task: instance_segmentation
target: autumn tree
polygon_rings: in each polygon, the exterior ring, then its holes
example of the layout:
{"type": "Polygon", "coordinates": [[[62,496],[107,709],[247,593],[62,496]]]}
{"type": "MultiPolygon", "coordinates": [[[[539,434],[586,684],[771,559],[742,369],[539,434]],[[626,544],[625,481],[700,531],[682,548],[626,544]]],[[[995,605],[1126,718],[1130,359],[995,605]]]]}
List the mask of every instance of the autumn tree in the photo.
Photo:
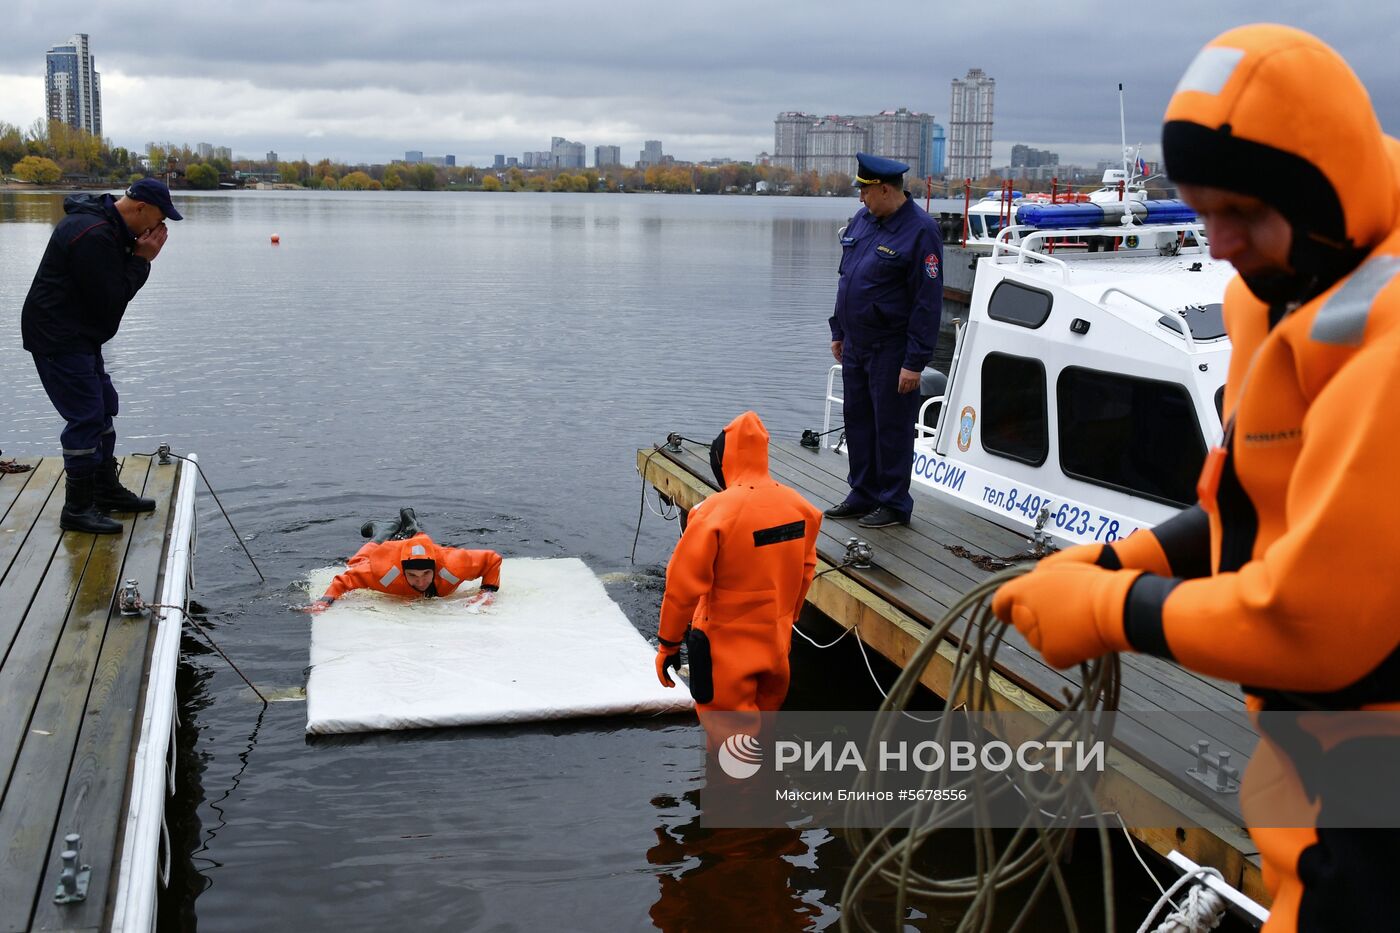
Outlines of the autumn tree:
{"type": "Polygon", "coordinates": [[[18,126],[0,121],[0,172],[9,172],[14,164],[24,158],[26,153],[24,137],[18,126]]]}
{"type": "Polygon", "coordinates": [[[413,184],[419,190],[427,191],[436,190],[440,187],[440,181],[436,167],[428,163],[418,163],[412,171],[413,184]]]}
{"type": "Polygon", "coordinates": [[[483,178],[481,187],[485,191],[500,191],[502,188],[502,184],[499,178],[493,174],[488,174],[483,178]]]}
{"type": "Polygon", "coordinates": [[[207,190],[217,188],[219,183],[219,173],[213,166],[196,162],[188,167],[185,174],[187,182],[194,188],[207,190]]]}
{"type": "Polygon", "coordinates": [[[59,165],[50,159],[38,156],[26,156],[13,165],[13,173],[23,181],[45,185],[57,183],[62,178],[62,171],[59,165]]]}
{"type": "Polygon", "coordinates": [[[344,190],[363,190],[370,189],[375,184],[374,180],[366,173],[362,171],[354,171],[347,174],[340,179],[339,187],[344,190]]]}

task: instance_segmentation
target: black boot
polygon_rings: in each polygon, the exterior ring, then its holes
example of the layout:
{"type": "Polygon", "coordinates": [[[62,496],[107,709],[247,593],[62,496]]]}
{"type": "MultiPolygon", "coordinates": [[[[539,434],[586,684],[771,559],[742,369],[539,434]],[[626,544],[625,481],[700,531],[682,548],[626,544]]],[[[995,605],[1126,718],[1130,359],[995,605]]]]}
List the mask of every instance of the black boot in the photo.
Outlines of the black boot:
{"type": "Polygon", "coordinates": [[[413,509],[409,507],[401,508],[399,518],[394,521],[371,520],[364,523],[361,528],[362,537],[368,538],[378,544],[390,540],[406,540],[421,532],[413,509]]]}
{"type": "Polygon", "coordinates": [[[69,474],[66,478],[66,496],[60,519],[60,527],[65,531],[99,534],[115,534],[122,532],[123,524],[100,513],[94,505],[94,490],[97,477],[93,475],[78,477],[69,474]]]}
{"type": "Polygon", "coordinates": [[[397,534],[399,527],[399,521],[386,521],[372,520],[364,523],[360,528],[362,537],[368,538],[377,544],[381,544],[397,534]]]}
{"type": "Polygon", "coordinates": [[[117,463],[115,459],[108,459],[99,468],[95,475],[94,500],[95,507],[100,510],[119,512],[149,512],[155,510],[156,504],[153,499],[140,497],[120,484],[117,473],[117,463]]]}
{"type": "Polygon", "coordinates": [[[401,508],[397,531],[394,537],[398,540],[405,540],[422,532],[415,515],[414,509],[410,507],[401,508]]]}

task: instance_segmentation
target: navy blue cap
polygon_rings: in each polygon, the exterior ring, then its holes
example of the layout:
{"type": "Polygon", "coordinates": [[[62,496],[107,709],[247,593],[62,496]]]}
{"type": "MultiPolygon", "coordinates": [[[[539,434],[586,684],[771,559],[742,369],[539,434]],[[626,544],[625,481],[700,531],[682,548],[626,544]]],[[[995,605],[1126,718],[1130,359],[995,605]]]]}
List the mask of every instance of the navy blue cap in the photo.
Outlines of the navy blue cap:
{"type": "Polygon", "coordinates": [[[869,185],[882,183],[901,185],[904,174],[910,169],[908,165],[892,159],[863,153],[857,153],[857,172],[855,180],[856,185],[869,185]]]}
{"type": "Polygon", "coordinates": [[[159,208],[168,220],[179,221],[183,219],[181,214],[176,210],[172,202],[170,191],[165,184],[156,179],[150,178],[143,178],[133,183],[125,192],[125,196],[133,200],[149,203],[159,208]]]}

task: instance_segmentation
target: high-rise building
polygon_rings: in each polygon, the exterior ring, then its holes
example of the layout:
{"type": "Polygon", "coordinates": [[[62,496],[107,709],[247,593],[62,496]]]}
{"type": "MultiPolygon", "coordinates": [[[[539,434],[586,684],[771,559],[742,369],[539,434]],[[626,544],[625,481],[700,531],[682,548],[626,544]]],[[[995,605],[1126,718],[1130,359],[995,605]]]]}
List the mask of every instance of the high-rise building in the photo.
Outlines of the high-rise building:
{"type": "Polygon", "coordinates": [[[423,152],[415,150],[405,151],[404,162],[410,164],[415,164],[423,161],[423,152]]]}
{"type": "Polygon", "coordinates": [[[893,158],[910,166],[910,174],[914,177],[921,178],[933,173],[931,154],[933,119],[930,114],[912,112],[905,108],[892,111],[884,111],[869,118],[869,136],[867,144],[871,152],[889,158],[893,158]]]}
{"type": "Polygon", "coordinates": [[[503,154],[494,154],[493,163],[493,168],[496,170],[500,170],[506,168],[506,156],[503,154]]]}
{"type": "Polygon", "coordinates": [[[595,166],[600,168],[608,166],[615,166],[621,164],[621,150],[619,146],[611,145],[595,146],[595,166]]]}
{"type": "Polygon", "coordinates": [[[816,116],[802,112],[784,112],[777,115],[774,125],[775,144],[771,161],[774,166],[787,168],[795,172],[806,170],[801,163],[807,154],[807,135],[811,128],[821,120],[816,116]]]}
{"type": "Polygon", "coordinates": [[[46,57],[46,113],[49,120],[62,122],[75,128],[84,130],[101,139],[103,131],[101,107],[100,77],[89,49],[89,38],[87,34],[75,34],[65,43],[49,48],[46,57]]]}
{"type": "Polygon", "coordinates": [[[645,140],[643,149],[639,153],[638,167],[644,169],[651,166],[660,164],[663,159],[662,142],[658,140],[645,140]]]}
{"type": "Polygon", "coordinates": [[[912,176],[919,177],[938,172],[934,162],[934,123],[931,115],[902,108],[871,115],[836,115],[819,118],[803,112],[782,112],[775,118],[775,148],[770,164],[787,168],[796,173],[815,171],[820,174],[837,173],[854,174],[856,168],[855,153],[864,151],[899,160],[909,165],[912,176]]]}
{"type": "Polygon", "coordinates": [[[806,135],[806,154],[800,161],[796,171],[803,173],[814,171],[819,175],[835,173],[854,174],[856,167],[856,154],[867,148],[868,132],[864,127],[839,117],[834,117],[820,121],[809,129],[806,135]]]}
{"type": "Polygon", "coordinates": [[[212,158],[225,160],[231,162],[233,155],[230,147],[212,147],[212,158]]]}
{"type": "Polygon", "coordinates": [[[934,175],[944,175],[947,170],[947,142],[945,128],[939,124],[933,122],[930,133],[930,161],[929,172],[934,175]]]}
{"type": "Polygon", "coordinates": [[[196,146],[196,154],[202,159],[206,160],[212,157],[213,147],[210,143],[200,142],[196,146]]]}
{"type": "Polygon", "coordinates": [[[1059,155],[1053,152],[1033,148],[1023,144],[1017,144],[1012,146],[1010,168],[1035,168],[1047,166],[1059,165],[1059,155]]]}
{"type": "Polygon", "coordinates": [[[585,167],[585,146],[581,143],[571,141],[561,137],[551,137],[550,162],[549,167],[557,169],[581,169],[585,167]]]}
{"type": "Polygon", "coordinates": [[[995,79],[989,78],[981,68],[971,68],[964,79],[953,79],[949,118],[949,174],[957,178],[982,178],[990,173],[991,165],[995,79]]]}
{"type": "Polygon", "coordinates": [[[275,165],[279,162],[278,152],[270,150],[266,153],[265,160],[267,163],[275,165]]]}

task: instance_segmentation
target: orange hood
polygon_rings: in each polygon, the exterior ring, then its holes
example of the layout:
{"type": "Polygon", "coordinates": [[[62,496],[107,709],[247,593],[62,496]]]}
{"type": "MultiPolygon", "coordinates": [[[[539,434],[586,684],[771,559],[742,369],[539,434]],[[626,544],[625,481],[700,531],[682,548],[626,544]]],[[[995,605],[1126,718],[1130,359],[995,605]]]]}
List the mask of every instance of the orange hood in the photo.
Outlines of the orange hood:
{"type": "Polygon", "coordinates": [[[426,534],[420,532],[410,538],[398,541],[387,541],[386,545],[395,545],[400,548],[397,561],[400,565],[405,561],[417,559],[427,559],[434,562],[435,567],[440,565],[439,548],[426,534]]]}
{"type": "Polygon", "coordinates": [[[1366,90],[1344,59],[1319,39],[1304,32],[1280,25],[1250,25],[1225,32],[1205,46],[1185,72],[1168,106],[1163,133],[1163,153],[1170,180],[1214,187],[1260,198],[1283,214],[1294,228],[1293,266],[1325,286],[1347,273],[1394,228],[1399,211],[1400,183],[1390,147],[1395,143],[1383,133],[1366,90]]]}
{"type": "Polygon", "coordinates": [[[769,480],[768,455],[769,434],[759,416],[754,411],[746,411],[728,424],[711,445],[711,465],[721,489],[736,483],[752,484],[769,480]]]}

